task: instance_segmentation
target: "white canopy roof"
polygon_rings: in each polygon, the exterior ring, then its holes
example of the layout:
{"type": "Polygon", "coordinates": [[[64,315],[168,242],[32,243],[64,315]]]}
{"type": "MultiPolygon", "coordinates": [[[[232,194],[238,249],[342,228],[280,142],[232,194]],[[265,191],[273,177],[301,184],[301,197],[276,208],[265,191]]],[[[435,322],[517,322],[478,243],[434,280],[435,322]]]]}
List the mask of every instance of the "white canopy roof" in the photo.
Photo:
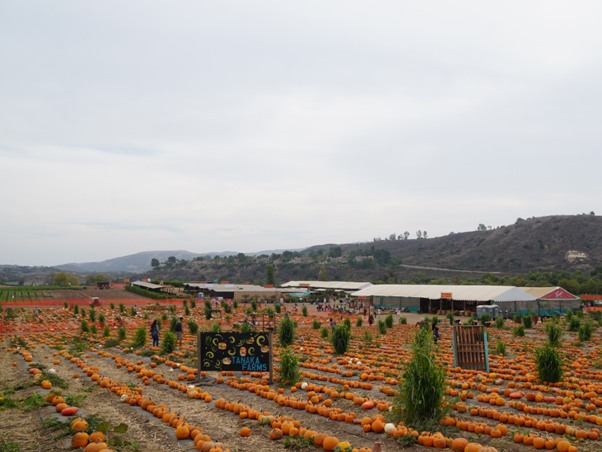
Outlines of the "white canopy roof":
{"type": "Polygon", "coordinates": [[[290,281],[282,285],[282,287],[289,287],[309,289],[319,289],[342,290],[358,290],[363,289],[372,285],[370,282],[360,282],[338,281],[290,281]]]}
{"type": "Polygon", "coordinates": [[[373,285],[353,293],[351,295],[357,297],[366,297],[370,296],[391,297],[425,298],[433,300],[437,300],[443,298],[450,298],[455,300],[484,302],[489,301],[495,302],[522,301],[535,301],[537,298],[514,286],[481,286],[459,285],[373,285]]]}

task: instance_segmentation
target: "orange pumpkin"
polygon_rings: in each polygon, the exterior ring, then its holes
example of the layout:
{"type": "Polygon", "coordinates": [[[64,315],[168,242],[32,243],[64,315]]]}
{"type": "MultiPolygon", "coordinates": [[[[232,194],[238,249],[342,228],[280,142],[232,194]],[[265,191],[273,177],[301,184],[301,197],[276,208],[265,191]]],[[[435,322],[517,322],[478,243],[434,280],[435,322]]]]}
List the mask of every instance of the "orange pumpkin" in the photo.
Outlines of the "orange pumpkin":
{"type": "Polygon", "coordinates": [[[282,438],[284,436],[282,430],[280,429],[275,429],[272,429],[269,436],[270,436],[270,439],[274,440],[278,440],[282,438]]]}
{"type": "Polygon", "coordinates": [[[452,442],[451,447],[452,451],[457,452],[464,452],[465,449],[469,442],[466,438],[454,438],[452,442]]]}
{"type": "Polygon", "coordinates": [[[327,436],[324,440],[322,446],[325,451],[332,451],[336,448],[339,443],[339,439],[333,436],[327,436]]]}
{"type": "Polygon", "coordinates": [[[251,434],[251,432],[250,428],[246,427],[242,427],[244,428],[241,428],[240,433],[239,431],[241,437],[249,437],[251,434]]]}
{"type": "Polygon", "coordinates": [[[71,444],[73,448],[83,448],[87,446],[89,441],[89,436],[87,433],[83,432],[78,432],[72,437],[71,444]]]}

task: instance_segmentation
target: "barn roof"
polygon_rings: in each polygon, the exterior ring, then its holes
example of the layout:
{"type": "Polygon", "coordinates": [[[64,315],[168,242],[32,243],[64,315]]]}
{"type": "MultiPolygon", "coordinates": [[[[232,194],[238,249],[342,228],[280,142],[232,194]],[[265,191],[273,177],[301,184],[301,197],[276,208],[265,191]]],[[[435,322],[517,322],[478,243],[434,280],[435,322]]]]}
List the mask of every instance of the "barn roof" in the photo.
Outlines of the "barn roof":
{"type": "Polygon", "coordinates": [[[572,294],[566,290],[561,287],[555,286],[557,287],[521,287],[521,289],[530,294],[541,300],[579,300],[579,297],[572,294]]]}

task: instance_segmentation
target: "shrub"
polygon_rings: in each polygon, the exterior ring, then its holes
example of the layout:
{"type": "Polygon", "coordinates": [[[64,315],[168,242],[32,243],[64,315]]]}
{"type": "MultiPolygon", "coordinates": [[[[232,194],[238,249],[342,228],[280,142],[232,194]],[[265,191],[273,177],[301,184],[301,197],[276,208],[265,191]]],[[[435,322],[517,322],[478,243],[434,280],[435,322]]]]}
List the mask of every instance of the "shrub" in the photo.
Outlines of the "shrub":
{"type": "Polygon", "coordinates": [[[356,327],[361,327],[363,323],[362,317],[358,317],[356,321],[356,327]]]}
{"type": "Polygon", "coordinates": [[[111,302],[110,305],[110,309],[113,310],[114,310],[115,306],[114,303],[111,302]]]}
{"type": "Polygon", "coordinates": [[[496,318],[495,323],[497,329],[504,329],[505,327],[505,321],[504,317],[500,317],[502,316],[496,318]]]}
{"type": "Polygon", "coordinates": [[[403,316],[402,315],[399,319],[399,323],[404,325],[407,324],[407,318],[403,316]]]}
{"type": "Polygon", "coordinates": [[[212,317],[212,308],[209,306],[205,305],[204,310],[204,315],[206,320],[210,320],[212,317]]]}
{"type": "Polygon", "coordinates": [[[558,349],[548,344],[535,350],[535,358],[537,371],[540,379],[544,382],[555,383],[561,381],[563,370],[563,365],[562,358],[558,349]]]}
{"type": "Polygon", "coordinates": [[[191,320],[187,322],[190,334],[195,335],[198,333],[199,327],[198,323],[197,323],[193,320],[191,320]]]}
{"type": "Polygon", "coordinates": [[[524,324],[521,324],[519,325],[513,329],[513,335],[517,337],[521,337],[525,335],[525,328],[524,324]]]}
{"type": "Polygon", "coordinates": [[[118,337],[119,341],[122,341],[126,338],[127,332],[126,328],[124,326],[120,326],[117,331],[118,333],[118,337]]]}
{"type": "Polygon", "coordinates": [[[385,335],[387,330],[387,328],[385,323],[383,320],[379,320],[378,323],[378,330],[380,334],[385,335]]]}
{"type": "Polygon", "coordinates": [[[318,320],[314,320],[312,324],[312,328],[317,330],[320,329],[321,325],[321,324],[318,320]]]}
{"type": "Polygon", "coordinates": [[[373,337],[369,330],[365,330],[363,340],[367,346],[371,345],[372,343],[373,337]]]}
{"type": "Polygon", "coordinates": [[[523,323],[524,327],[529,329],[532,328],[533,324],[533,318],[531,314],[529,314],[523,317],[523,323]]]}
{"type": "Polygon", "coordinates": [[[453,326],[455,318],[453,312],[449,312],[446,316],[449,321],[449,324],[453,326]]]}
{"type": "Polygon", "coordinates": [[[90,329],[91,334],[92,334],[96,335],[98,332],[96,325],[97,324],[93,324],[91,328],[90,329]]]}
{"type": "Polygon", "coordinates": [[[279,332],[279,337],[281,346],[286,347],[293,344],[294,339],[294,329],[295,327],[293,321],[287,316],[285,316],[280,323],[279,332]]]}
{"type": "Polygon", "coordinates": [[[593,333],[593,322],[589,319],[587,319],[579,328],[578,333],[579,341],[583,342],[591,340],[593,333]]]}
{"type": "Polygon", "coordinates": [[[78,314],[79,312],[79,308],[77,304],[75,304],[73,309],[74,313],[74,314],[78,314]]]}
{"type": "Polygon", "coordinates": [[[289,347],[286,347],[280,356],[279,379],[279,384],[284,385],[291,386],[298,382],[300,378],[300,374],[297,357],[289,347]]]}
{"type": "Polygon", "coordinates": [[[240,326],[241,332],[246,333],[250,333],[254,332],[254,330],[252,326],[247,322],[245,322],[240,326]]]}
{"type": "Polygon", "coordinates": [[[350,332],[351,328],[351,320],[349,318],[345,318],[343,322],[343,324],[350,332]]]}
{"type": "Polygon", "coordinates": [[[257,311],[257,302],[256,300],[252,300],[251,303],[251,307],[253,311],[257,311]]]}
{"type": "Polygon", "coordinates": [[[100,323],[104,323],[105,321],[105,317],[103,313],[100,313],[98,319],[100,323]]]}
{"type": "Polygon", "coordinates": [[[581,322],[579,318],[575,316],[572,316],[569,321],[569,331],[578,331],[581,325],[581,322]]]}
{"type": "Polygon", "coordinates": [[[233,309],[237,309],[238,307],[238,303],[235,299],[232,304],[233,309]]]}
{"type": "Polygon", "coordinates": [[[96,318],[96,311],[92,308],[89,313],[89,319],[91,322],[95,322],[96,318]]]}
{"type": "Polygon", "coordinates": [[[281,307],[280,303],[275,303],[274,308],[276,313],[281,313],[281,307]]]}
{"type": "Polygon", "coordinates": [[[307,306],[304,305],[302,308],[302,313],[303,317],[307,317],[308,315],[308,310],[307,306]]]}
{"type": "Polygon", "coordinates": [[[88,324],[86,320],[84,319],[82,319],[80,325],[80,332],[85,333],[91,332],[88,324]]]}
{"type": "Polygon", "coordinates": [[[392,314],[390,314],[386,316],[385,320],[385,324],[387,328],[391,328],[393,327],[394,319],[392,314]]]}
{"type": "Polygon", "coordinates": [[[193,298],[190,302],[190,305],[192,309],[196,308],[196,302],[193,298]]]}
{"type": "Polygon", "coordinates": [[[491,315],[488,313],[483,313],[481,316],[480,321],[483,326],[485,326],[487,322],[490,322],[491,320],[491,315]]]}
{"type": "Polygon", "coordinates": [[[221,326],[219,322],[213,322],[212,327],[212,332],[218,333],[221,332],[221,326]]]}
{"type": "Polygon", "coordinates": [[[176,338],[175,334],[171,331],[166,331],[164,335],[163,334],[163,339],[161,343],[161,349],[163,354],[167,354],[171,353],[175,350],[176,344],[176,338]]]}
{"type": "Polygon", "coordinates": [[[343,324],[335,326],[332,336],[332,343],[334,350],[336,354],[340,355],[344,354],[347,350],[349,345],[350,337],[350,330],[343,324]]]}
{"type": "Polygon", "coordinates": [[[506,354],[506,346],[504,342],[500,339],[498,339],[496,343],[496,354],[503,356],[507,355],[506,354]]]}
{"type": "Polygon", "coordinates": [[[190,308],[187,306],[185,306],[185,314],[187,317],[190,316],[190,308]]]}
{"type": "Polygon", "coordinates": [[[557,347],[560,345],[560,341],[562,337],[562,331],[559,325],[554,322],[546,324],[546,332],[548,336],[548,344],[553,347],[557,347]]]}
{"type": "Polygon", "coordinates": [[[103,337],[109,337],[110,335],[110,328],[107,326],[106,325],[103,329],[103,337]]]}
{"type": "Polygon", "coordinates": [[[395,422],[402,421],[409,425],[422,430],[421,426],[428,425],[439,422],[443,417],[445,413],[443,401],[445,392],[445,371],[435,360],[435,347],[429,328],[420,328],[416,334],[412,348],[412,354],[399,384],[399,388],[392,406],[392,416],[395,422]]]}
{"type": "Polygon", "coordinates": [[[131,344],[132,348],[139,348],[143,347],[146,343],[146,339],[147,335],[145,327],[140,327],[135,330],[135,331],[133,340],[131,344]]]}
{"type": "Polygon", "coordinates": [[[122,313],[126,312],[125,311],[125,305],[124,307],[123,303],[119,303],[119,311],[122,313]]]}
{"type": "Polygon", "coordinates": [[[328,338],[329,334],[328,329],[327,327],[322,327],[320,330],[320,335],[322,339],[328,338]]]}

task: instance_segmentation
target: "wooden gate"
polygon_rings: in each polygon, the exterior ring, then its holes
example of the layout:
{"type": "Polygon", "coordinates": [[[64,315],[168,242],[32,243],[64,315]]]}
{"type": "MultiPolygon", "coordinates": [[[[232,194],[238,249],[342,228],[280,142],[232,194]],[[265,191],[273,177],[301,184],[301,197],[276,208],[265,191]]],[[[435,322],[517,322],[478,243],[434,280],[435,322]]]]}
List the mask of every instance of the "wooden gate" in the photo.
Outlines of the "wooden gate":
{"type": "Polygon", "coordinates": [[[484,330],[484,326],[471,326],[462,325],[460,326],[454,326],[453,335],[454,367],[460,367],[465,369],[478,370],[489,372],[487,333],[484,330]]]}

